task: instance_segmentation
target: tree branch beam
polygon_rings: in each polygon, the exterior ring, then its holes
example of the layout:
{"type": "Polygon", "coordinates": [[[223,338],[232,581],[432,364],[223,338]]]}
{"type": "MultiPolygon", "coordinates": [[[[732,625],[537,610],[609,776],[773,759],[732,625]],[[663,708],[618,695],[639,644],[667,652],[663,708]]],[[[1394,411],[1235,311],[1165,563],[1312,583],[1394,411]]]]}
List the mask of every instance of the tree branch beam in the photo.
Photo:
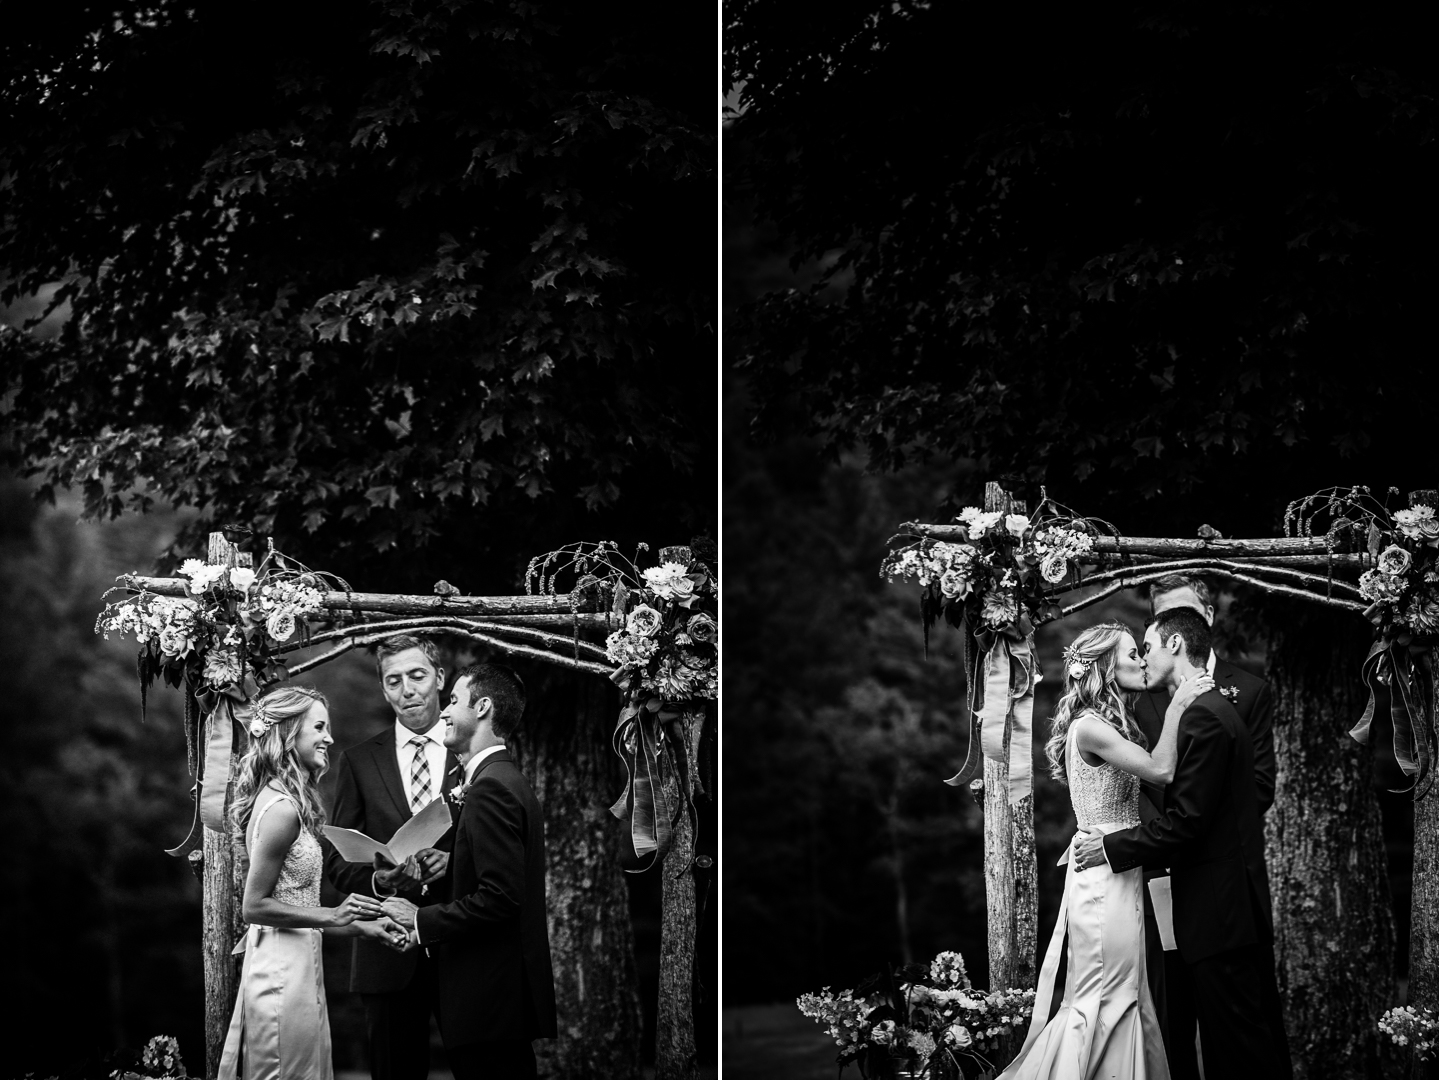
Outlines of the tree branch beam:
{"type": "MultiPolygon", "coordinates": [[[[1361,560],[1361,556],[1331,551],[1325,537],[1296,537],[1245,539],[1185,539],[1101,536],[1092,537],[1093,549],[1099,555],[1116,555],[1198,556],[1228,558],[1315,556],[1329,557],[1337,561],[1345,559],[1361,560]]],[[[968,527],[962,524],[943,525],[907,522],[901,525],[901,530],[932,539],[952,541],[969,541],[968,527]]]]}

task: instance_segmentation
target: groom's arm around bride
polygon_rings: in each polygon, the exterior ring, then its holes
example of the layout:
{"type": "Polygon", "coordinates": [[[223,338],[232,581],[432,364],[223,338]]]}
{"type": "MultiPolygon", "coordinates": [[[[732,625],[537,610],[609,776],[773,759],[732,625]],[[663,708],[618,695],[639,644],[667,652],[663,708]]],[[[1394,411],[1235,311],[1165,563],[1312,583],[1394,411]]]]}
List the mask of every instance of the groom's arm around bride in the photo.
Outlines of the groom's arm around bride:
{"type": "Polygon", "coordinates": [[[461,670],[443,712],[446,746],[457,753],[465,765],[465,783],[452,856],[445,882],[447,901],[418,910],[402,898],[386,902],[386,908],[400,924],[413,927],[412,939],[435,955],[439,974],[439,1017],[446,1054],[457,1080],[481,1076],[534,1077],[536,1067],[530,1040],[555,1036],[556,1014],[545,905],[545,850],[541,807],[503,743],[518,728],[525,702],[523,685],[511,669],[486,663],[461,670]]]}

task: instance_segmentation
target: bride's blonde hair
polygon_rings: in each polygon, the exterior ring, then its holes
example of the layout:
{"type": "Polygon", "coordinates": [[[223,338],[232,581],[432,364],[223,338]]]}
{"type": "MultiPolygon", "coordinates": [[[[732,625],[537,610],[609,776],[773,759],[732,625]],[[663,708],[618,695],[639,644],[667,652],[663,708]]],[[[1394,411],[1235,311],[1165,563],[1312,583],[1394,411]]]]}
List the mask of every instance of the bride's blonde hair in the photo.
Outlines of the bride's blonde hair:
{"type": "Polygon", "coordinates": [[[255,713],[266,725],[264,734],[252,738],[250,746],[239,764],[232,811],[232,820],[238,832],[244,836],[258,795],[273,781],[294,800],[303,828],[318,838],[326,816],[317,786],[327,767],[312,768],[301,763],[294,750],[301,723],[315,704],[329,705],[324,695],[312,687],[277,687],[258,697],[253,706],[255,713]]]}
{"type": "Polygon", "coordinates": [[[1148,748],[1148,743],[1133,718],[1133,704],[1138,694],[1120,689],[1115,679],[1119,649],[1126,635],[1133,636],[1129,628],[1117,622],[1099,624],[1082,631],[1065,651],[1065,673],[1062,691],[1052,722],[1052,733],[1045,747],[1052,777],[1068,786],[1065,762],[1066,737],[1073,722],[1084,714],[1096,715],[1116,729],[1128,740],[1148,748]],[[1078,676],[1072,673],[1071,667],[1082,670],[1078,676]]]}

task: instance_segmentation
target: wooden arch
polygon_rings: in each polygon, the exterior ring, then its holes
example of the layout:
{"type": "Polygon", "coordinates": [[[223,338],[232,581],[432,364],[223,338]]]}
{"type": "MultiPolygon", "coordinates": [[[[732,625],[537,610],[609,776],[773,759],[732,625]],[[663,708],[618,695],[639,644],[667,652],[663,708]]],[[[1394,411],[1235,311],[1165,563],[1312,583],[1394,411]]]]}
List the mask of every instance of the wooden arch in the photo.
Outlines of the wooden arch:
{"type": "MultiPolygon", "coordinates": [[[[512,655],[610,679],[614,670],[603,648],[581,638],[581,630],[597,631],[616,627],[610,599],[601,589],[578,589],[572,594],[481,597],[445,594],[439,589],[433,596],[331,590],[323,593],[316,621],[340,621],[338,626],[303,635],[271,651],[278,656],[324,644],[330,648],[287,666],[286,678],[317,667],[350,651],[399,635],[431,632],[462,636],[512,655]]],[[[238,987],[240,966],[230,952],[246,928],[239,909],[243,889],[233,836],[227,831],[232,792],[227,788],[224,803],[225,834],[200,826],[199,803],[204,769],[194,769],[204,752],[192,756],[192,772],[197,772],[196,819],[188,839],[168,853],[188,859],[203,889],[202,939],[205,993],[206,1077],[215,1078],[238,987]]],[[[696,839],[690,814],[677,815],[665,858],[682,870],[662,874],[662,928],[655,1075],[662,1080],[692,1080],[698,1070],[693,1016],[696,961],[696,839]]],[[[706,794],[697,768],[667,777],[668,805],[684,808],[706,794]]],[[[206,564],[231,568],[253,567],[253,557],[217,532],[210,534],[206,564]]],[[[127,575],[121,585],[137,592],[176,598],[188,596],[186,579],[127,575]]],[[[707,709],[686,710],[677,724],[689,762],[698,761],[707,709]]],[[[211,741],[214,723],[236,724],[230,717],[212,711],[196,740],[203,746],[211,741]]],[[[664,548],[659,556],[688,562],[690,548],[664,548]]],[[[231,737],[229,775],[233,776],[243,739],[231,737]]]]}
{"type": "MultiPolygon", "coordinates": [[[[1049,598],[1102,584],[1102,589],[1036,620],[1043,622],[1067,616],[1118,592],[1184,569],[1250,584],[1264,590],[1360,614],[1371,608],[1345,576],[1376,565],[1373,552],[1336,550],[1334,538],[1307,536],[1260,539],[1173,539],[1097,535],[1088,558],[1106,569],[1046,591],[1049,598]]],[[[1017,800],[1011,798],[1007,760],[983,760],[983,777],[970,781],[970,791],[983,808],[988,941],[991,987],[1033,987],[1036,981],[1037,881],[1033,794],[1017,800]]],[[[1410,1001],[1435,1010],[1437,975],[1437,858],[1440,785],[1433,774],[1416,788],[1414,807],[1414,884],[1411,904],[1410,1001]]],[[[967,525],[902,523],[897,540],[967,541],[970,535],[967,525]]],[[[1025,505],[994,483],[986,483],[984,511],[1025,514],[1025,505]]],[[[1428,640],[1430,671],[1440,671],[1440,659],[1433,634],[1428,640]]],[[[1437,711],[1433,682],[1425,706],[1432,731],[1437,711]]],[[[1411,503],[1427,500],[1433,506],[1434,492],[1414,492],[1411,503]]],[[[1005,730],[1004,759],[1010,757],[1010,729],[1005,730]]]]}

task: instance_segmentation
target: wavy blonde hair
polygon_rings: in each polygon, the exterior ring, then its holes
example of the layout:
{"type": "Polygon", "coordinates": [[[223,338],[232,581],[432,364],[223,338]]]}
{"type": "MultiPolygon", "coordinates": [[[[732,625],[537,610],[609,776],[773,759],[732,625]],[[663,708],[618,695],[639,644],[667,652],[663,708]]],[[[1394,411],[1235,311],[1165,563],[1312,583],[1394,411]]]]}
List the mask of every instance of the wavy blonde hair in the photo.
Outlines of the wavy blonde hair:
{"type": "Polygon", "coordinates": [[[1120,689],[1115,678],[1119,649],[1125,635],[1134,635],[1126,625],[1116,622],[1098,624],[1083,631],[1074,639],[1067,654],[1062,692],[1052,722],[1052,733],[1045,747],[1052,777],[1068,787],[1065,763],[1066,736],[1074,721],[1084,714],[1094,714],[1116,729],[1128,740],[1148,748],[1148,742],[1133,718],[1133,705],[1138,693],[1120,689]],[[1069,672],[1072,658],[1086,663],[1085,672],[1077,679],[1069,672]]]}
{"type": "Polygon", "coordinates": [[[329,705],[326,697],[314,687],[277,687],[258,697],[253,706],[257,714],[273,721],[261,736],[251,738],[250,746],[240,762],[231,815],[236,829],[243,835],[247,827],[258,795],[273,781],[295,801],[303,828],[317,838],[326,816],[317,785],[327,768],[313,769],[302,764],[296,755],[295,746],[300,725],[314,704],[329,705]]]}

